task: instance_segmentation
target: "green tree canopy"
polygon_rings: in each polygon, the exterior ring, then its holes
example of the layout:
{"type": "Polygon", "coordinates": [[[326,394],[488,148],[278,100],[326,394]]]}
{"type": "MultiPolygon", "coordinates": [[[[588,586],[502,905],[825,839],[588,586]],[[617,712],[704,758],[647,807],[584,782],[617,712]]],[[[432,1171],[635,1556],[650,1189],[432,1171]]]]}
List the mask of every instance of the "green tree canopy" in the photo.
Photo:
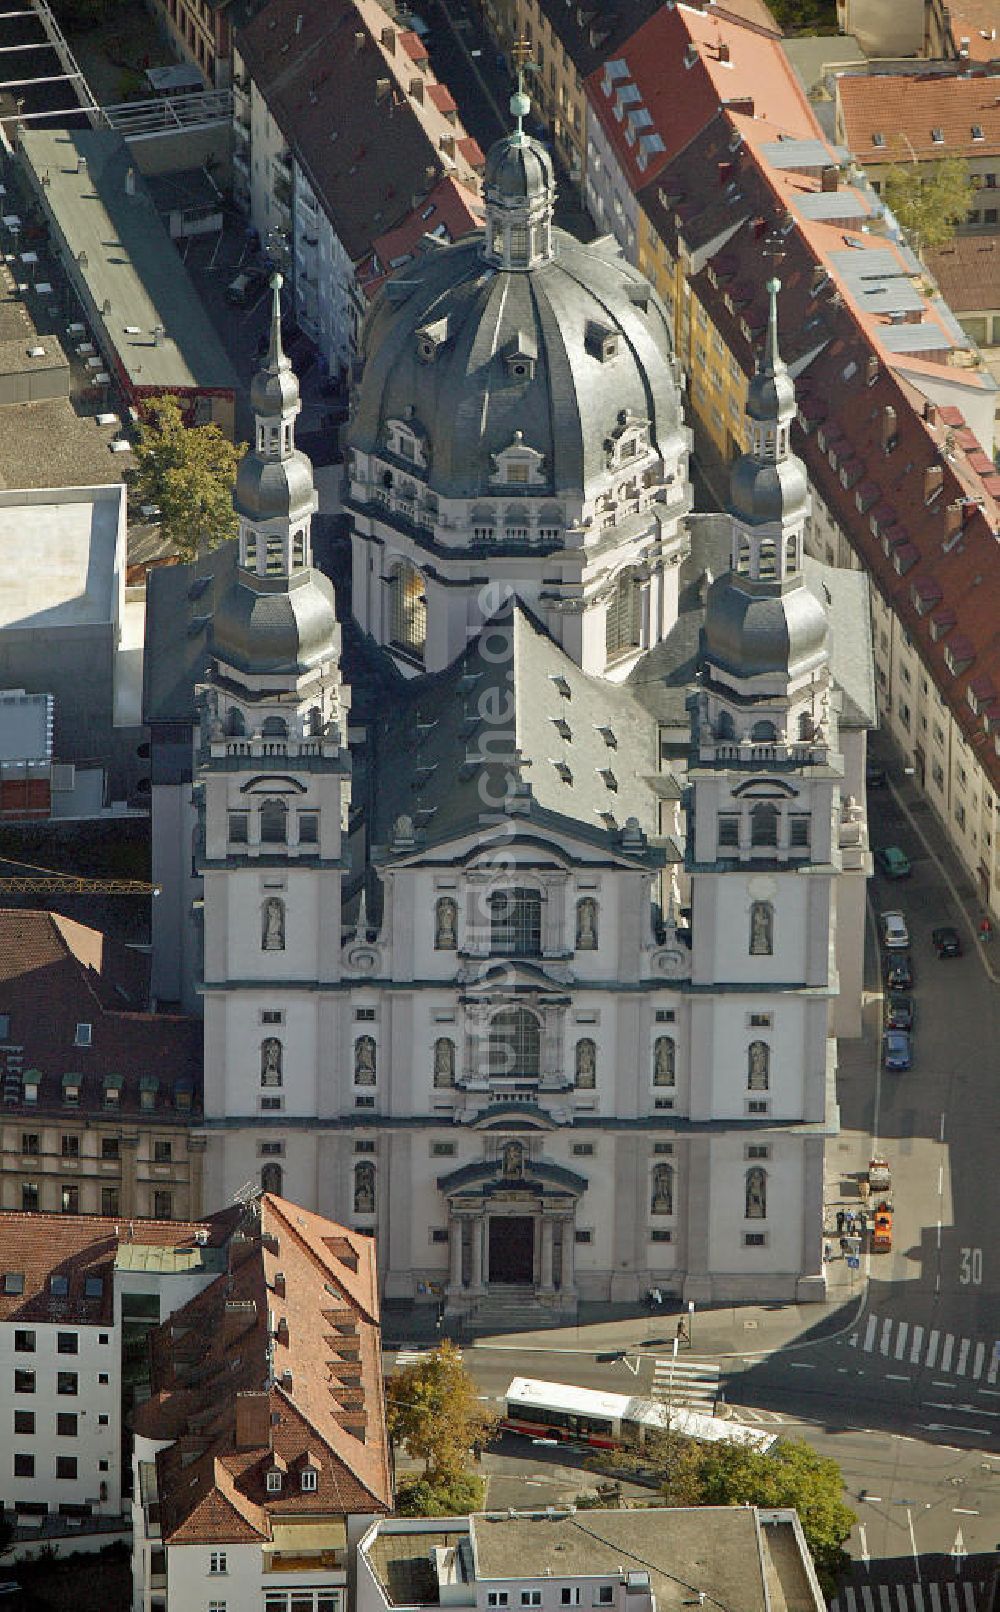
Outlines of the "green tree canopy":
{"type": "Polygon", "coordinates": [[[424,1462],[424,1477],[433,1486],[446,1485],[466,1476],[470,1452],[492,1435],[496,1418],[486,1413],[477,1397],[475,1382],[463,1366],[460,1355],[451,1343],[446,1342],[391,1378],[387,1386],[387,1416],[390,1435],[413,1460],[424,1462]]]}
{"type": "Polygon", "coordinates": [[[475,1474],[463,1473],[434,1481],[420,1476],[405,1477],[397,1484],[395,1510],[398,1515],[435,1517],[460,1516],[483,1509],[485,1497],[485,1482],[475,1474]]]}
{"type": "Polygon", "coordinates": [[[238,464],[246,448],[230,443],[214,423],[196,427],[185,426],[177,396],[168,392],[150,400],[146,407],[147,419],[140,424],[136,453],[137,467],[131,487],[140,501],[159,506],[163,535],[183,560],[189,560],[237,535],[237,522],[232,503],[232,489],[238,464]]]}
{"type": "Polygon", "coordinates": [[[902,226],[912,233],[918,250],[946,245],[974,205],[975,193],[967,163],[959,157],[947,157],[935,162],[894,163],[886,172],[882,193],[884,201],[902,226]]]}

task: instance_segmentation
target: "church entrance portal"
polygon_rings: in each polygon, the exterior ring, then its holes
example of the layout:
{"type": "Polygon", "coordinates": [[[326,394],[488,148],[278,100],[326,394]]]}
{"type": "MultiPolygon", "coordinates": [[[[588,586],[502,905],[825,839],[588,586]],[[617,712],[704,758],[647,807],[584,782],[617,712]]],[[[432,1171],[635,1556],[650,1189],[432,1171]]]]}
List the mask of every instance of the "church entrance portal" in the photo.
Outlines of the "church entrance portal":
{"type": "Polygon", "coordinates": [[[489,1283],[505,1285],[531,1285],[534,1280],[534,1222],[531,1216],[516,1216],[492,1215],[489,1221],[489,1283]]]}

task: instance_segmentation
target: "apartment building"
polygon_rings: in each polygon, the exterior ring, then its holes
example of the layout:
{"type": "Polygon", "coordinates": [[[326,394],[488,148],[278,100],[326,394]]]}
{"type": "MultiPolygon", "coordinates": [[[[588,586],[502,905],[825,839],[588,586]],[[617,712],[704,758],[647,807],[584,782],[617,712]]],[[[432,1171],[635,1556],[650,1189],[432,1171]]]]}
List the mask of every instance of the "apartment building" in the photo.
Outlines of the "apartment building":
{"type": "Polygon", "coordinates": [[[573,1507],[535,1512],[498,1512],[443,1519],[379,1519],[360,1540],[357,1556],[356,1612],[388,1612],[397,1606],[412,1609],[443,1605],[487,1612],[530,1608],[558,1612],[568,1607],[605,1608],[612,1612],[681,1612],[682,1608],[706,1603],[735,1612],[755,1612],[774,1604],[794,1606],[801,1612],[822,1612],[824,1601],[797,1516],[793,1511],[763,1511],[753,1507],[587,1511],[585,1522],[573,1507]]]}
{"type": "Polygon", "coordinates": [[[268,1612],[346,1612],[349,1550],[366,1527],[392,1507],[392,1484],[385,1422],[374,1241],[267,1193],[250,1201],[228,1245],[226,1270],[151,1335],[152,1397],[135,1412],[133,1471],[133,1612],[190,1612],[191,1607],[263,1607],[268,1612]]]}
{"type": "Polygon", "coordinates": [[[947,76],[895,74],[841,74],[836,77],[836,135],[867,173],[873,189],[880,194],[888,169],[936,162],[948,157],[964,161],[977,194],[962,229],[996,231],[1000,226],[1000,102],[997,79],[978,74],[952,74],[947,76]]]}
{"type": "Polygon", "coordinates": [[[201,1041],[199,1020],[148,1012],[148,959],[89,927],[52,912],[0,909],[0,1205],[3,1209],[117,1217],[187,1218],[200,1212],[202,1145],[187,1128],[201,1107],[201,1041]]]}
{"type": "Polygon", "coordinates": [[[340,0],[321,8],[303,9],[300,0],[271,0],[237,36],[234,57],[234,177],[237,202],[245,209],[267,253],[289,276],[296,320],[317,345],[330,373],[345,372],[353,358],[366,303],[354,266],[369,257],[375,239],[414,217],[434,229],[432,193],[446,176],[477,196],[483,154],[461,125],[451,93],[434,78],[426,49],[415,31],[399,26],[375,0],[340,0]]]}
{"type": "Polygon", "coordinates": [[[137,1318],[165,1313],[218,1271],[217,1250],[227,1222],[223,1215],[212,1225],[116,1221],[101,1218],[0,1212],[0,1382],[3,1386],[3,1454],[0,1458],[0,1503],[23,1532],[54,1513],[81,1527],[89,1517],[115,1518],[121,1513],[122,1381],[123,1342],[137,1318]]]}

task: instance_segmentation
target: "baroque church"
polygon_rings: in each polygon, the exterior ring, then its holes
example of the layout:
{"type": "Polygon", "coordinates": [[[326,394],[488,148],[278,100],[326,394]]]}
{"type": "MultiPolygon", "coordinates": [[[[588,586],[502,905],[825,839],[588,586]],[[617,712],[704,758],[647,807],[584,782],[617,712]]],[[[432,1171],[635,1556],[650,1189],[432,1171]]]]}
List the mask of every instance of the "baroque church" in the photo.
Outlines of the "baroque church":
{"type": "Polygon", "coordinates": [[[859,1033],[867,843],[864,747],[875,709],[865,578],[804,557],[809,488],[790,441],[795,387],[778,351],[778,282],[771,282],[769,327],[747,401],[748,448],[733,466],[727,513],[693,511],[681,384],[662,303],[609,239],[585,246],[553,225],[553,172],[547,151],[520,131],[527,100],[516,96],[516,129],[487,158],[485,231],[426,249],[385,286],[369,315],[347,431],[343,495],[351,556],[349,610],[313,561],[314,473],[295,442],[298,384],[282,348],[277,284],[268,357],[251,390],[256,432],[235,484],[239,542],[150,578],[146,701],[152,741],[156,975],[160,998],[201,1003],[204,1016],[204,1209],[220,1208],[249,1182],[376,1236],[387,1298],[443,1297],[448,1312],[481,1322],[572,1317],[580,1300],[635,1302],[652,1285],[688,1301],[823,1299],[824,1148],[837,1130],[837,1036],[859,1033]]]}

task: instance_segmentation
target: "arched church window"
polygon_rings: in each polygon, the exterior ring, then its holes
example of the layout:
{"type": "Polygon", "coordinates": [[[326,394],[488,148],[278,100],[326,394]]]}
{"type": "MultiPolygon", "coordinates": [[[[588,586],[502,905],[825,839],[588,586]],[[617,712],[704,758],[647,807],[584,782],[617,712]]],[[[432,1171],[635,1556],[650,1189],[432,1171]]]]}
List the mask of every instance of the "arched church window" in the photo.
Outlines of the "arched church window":
{"type": "Polygon", "coordinates": [[[812,740],[815,735],[815,725],[813,719],[812,714],[808,712],[804,712],[799,715],[798,722],[798,736],[800,740],[807,741],[812,740]]]}
{"type": "Polygon", "coordinates": [[[354,1050],[354,1084],[358,1086],[374,1086],[376,1082],[376,1044],[374,1038],[368,1034],[356,1038],[354,1050]]]}
{"type": "Polygon", "coordinates": [[[282,1167],[273,1161],[262,1166],[260,1178],[262,1192],[280,1196],[283,1192],[283,1174],[282,1167]]]}
{"type": "Polygon", "coordinates": [[[523,957],[541,955],[541,896],[539,891],[528,888],[514,888],[496,891],[489,898],[491,929],[491,954],[523,957]]]}
{"type": "Polygon", "coordinates": [[[455,950],[457,946],[457,923],[458,911],[457,902],[451,897],[442,897],[437,900],[435,908],[435,939],[434,944],[436,950],[455,950]]]}
{"type": "Polygon", "coordinates": [[[376,1207],[376,1188],[375,1165],[369,1161],[360,1161],[354,1168],[353,1210],[357,1214],[374,1214],[376,1207]]]}
{"type": "Polygon", "coordinates": [[[272,715],[264,719],[261,729],[262,737],[287,737],[288,729],[286,720],[282,716],[272,715]]]}
{"type": "Polygon", "coordinates": [[[641,582],[631,571],[622,574],[617,580],[606,612],[606,652],[609,660],[628,653],[641,645],[641,582]]]}
{"type": "Polygon", "coordinates": [[[265,573],[272,576],[280,574],[284,571],[285,561],[283,538],[279,535],[267,537],[265,547],[265,573]]]}
{"type": "Polygon", "coordinates": [[[426,641],[427,621],[426,595],[424,581],[419,571],[402,561],[394,566],[390,574],[389,587],[389,640],[392,645],[417,658],[423,659],[426,641]]]}
{"type": "Polygon", "coordinates": [[[285,903],[280,897],[270,896],[262,903],[262,949],[270,951],[285,950],[285,903]]]}
{"type": "Polygon", "coordinates": [[[280,1087],[283,1082],[283,1049],[279,1038],[271,1036],[263,1039],[260,1050],[260,1087],[280,1087]]]}
{"type": "Polygon", "coordinates": [[[321,736],[323,732],[323,716],[320,707],[314,706],[308,711],[307,728],[309,735],[314,736],[321,736]]]}
{"type": "Polygon", "coordinates": [[[756,901],[751,904],[750,917],[750,939],[749,950],[751,955],[772,955],[774,947],[774,909],[769,901],[756,901]]]}
{"type": "Polygon", "coordinates": [[[537,1078],[540,1071],[540,1027],[538,1019],[525,1008],[502,1009],[490,1020],[488,1049],[489,1063],[490,1078],[537,1078]]]}
{"type": "Polygon", "coordinates": [[[513,265],[520,265],[527,263],[529,252],[529,230],[527,224],[515,223],[510,226],[510,260],[513,265]]]}
{"type": "Polygon", "coordinates": [[[729,741],[735,739],[735,727],[731,713],[723,709],[718,715],[716,726],[716,737],[720,740],[729,741]]]}
{"type": "Polygon", "coordinates": [[[242,711],[237,707],[230,707],[227,716],[226,731],[231,736],[246,736],[246,723],[242,711]]]}
{"type": "Polygon", "coordinates": [[[660,1163],[653,1167],[651,1178],[650,1209],[651,1214],[670,1216],[674,1211],[674,1170],[670,1164],[660,1163]]]}
{"type": "Polygon", "coordinates": [[[778,813],[776,806],[768,802],[758,802],[753,808],[751,814],[751,845],[755,847],[772,847],[777,845],[778,813]]]}
{"type": "Polygon", "coordinates": [[[250,530],[245,533],[245,568],[251,571],[257,571],[257,554],[258,550],[257,535],[255,531],[250,530]]]}
{"type": "Polygon", "coordinates": [[[749,574],[751,558],[751,545],[749,537],[745,534],[741,533],[739,537],[737,548],[736,569],[739,574],[745,575],[749,574]]]}
{"type": "Polygon", "coordinates": [[[653,1059],[653,1085],[661,1087],[674,1087],[676,1077],[676,1044],[672,1036],[660,1036],[655,1040],[653,1059]]]}
{"type": "Polygon", "coordinates": [[[775,580],[778,572],[777,549],[775,540],[771,538],[765,538],[760,541],[758,553],[758,574],[761,580],[775,580]]]}
{"type": "Polygon", "coordinates": [[[748,1053],[747,1087],[749,1091],[768,1091],[770,1071],[770,1047],[761,1040],[754,1040],[749,1044],[748,1053]]]}
{"type": "Polygon", "coordinates": [[[745,1190],[745,1219],[765,1219],[767,1217],[767,1173],[763,1168],[756,1166],[746,1171],[745,1190]]]}
{"type": "Polygon", "coordinates": [[[753,724],[750,735],[752,742],[759,743],[774,742],[778,736],[775,724],[771,721],[762,719],[753,724]]]}
{"type": "Polygon", "coordinates": [[[434,1046],[433,1073],[433,1086],[438,1089],[454,1088],[455,1078],[456,1050],[454,1041],[446,1037],[436,1039],[434,1046]]]}
{"type": "Polygon", "coordinates": [[[260,809],[260,839],[262,844],[284,844],[287,840],[287,807],[283,800],[269,799],[262,802],[260,809]]]}
{"type": "Polygon", "coordinates": [[[588,1036],[577,1041],[575,1049],[575,1065],[574,1072],[575,1084],[578,1089],[594,1089],[596,1084],[596,1042],[588,1036]]]}
{"type": "Polygon", "coordinates": [[[596,950],[598,946],[598,911],[596,899],[590,896],[579,899],[576,908],[576,927],[575,946],[577,950],[596,950]]]}

